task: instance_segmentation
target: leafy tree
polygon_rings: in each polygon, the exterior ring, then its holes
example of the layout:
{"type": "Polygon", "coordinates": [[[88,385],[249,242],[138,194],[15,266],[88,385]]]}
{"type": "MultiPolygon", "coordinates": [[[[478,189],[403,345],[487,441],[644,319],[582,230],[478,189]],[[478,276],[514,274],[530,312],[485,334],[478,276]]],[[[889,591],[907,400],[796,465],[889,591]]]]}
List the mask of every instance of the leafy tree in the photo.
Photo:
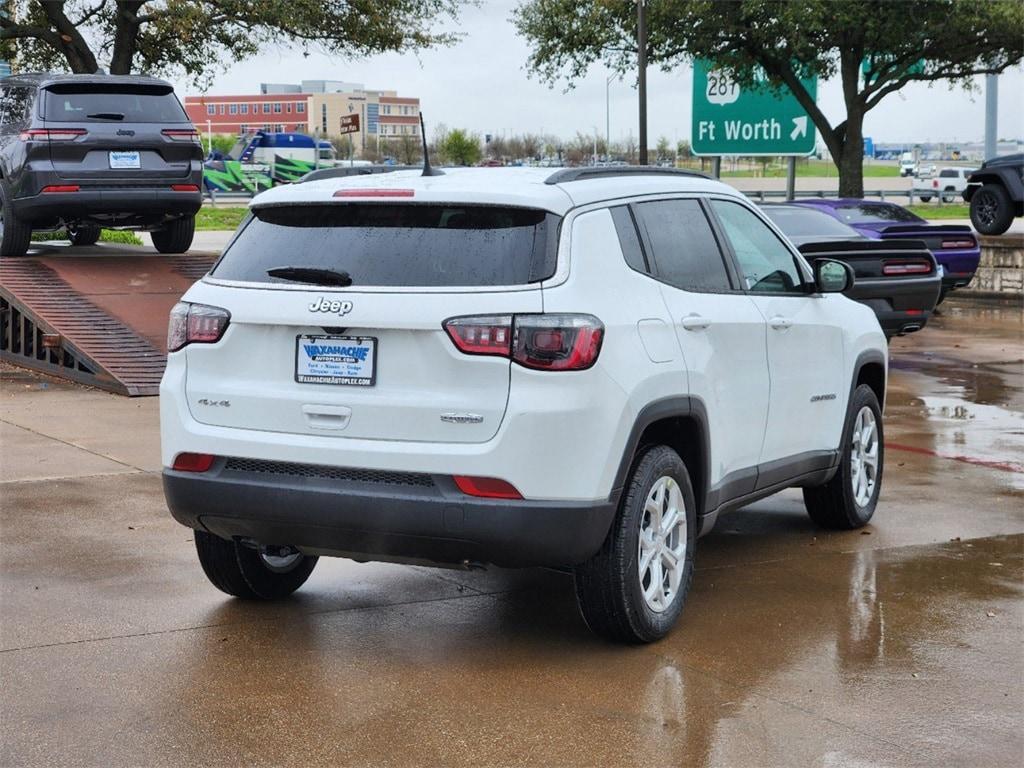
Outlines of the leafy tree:
{"type": "Polygon", "coordinates": [[[439,144],[440,153],[446,162],[456,165],[468,166],[475,165],[480,162],[482,155],[479,136],[460,129],[449,130],[439,144]]]}
{"type": "Polygon", "coordinates": [[[78,73],[93,73],[102,65],[115,75],[137,71],[160,74],[185,74],[198,83],[207,82],[222,64],[249,58],[268,47],[281,45],[307,52],[315,49],[345,57],[367,55],[383,51],[409,51],[453,42],[457,35],[435,31],[434,24],[438,19],[454,19],[466,0],[347,0],[343,3],[320,0],[16,0],[6,3],[11,14],[0,16],[0,53],[15,60],[20,69],[67,70],[78,73]]]}
{"type": "MultiPolygon", "coordinates": [[[[975,75],[1001,72],[1024,58],[1024,4],[1017,0],[912,0],[863,0],[836,2],[829,0],[648,0],[648,60],[669,69],[692,57],[706,58],[732,73],[741,85],[751,86],[763,75],[773,88],[786,87],[795,95],[820,132],[840,172],[840,194],[860,197],[863,193],[863,123],[865,115],[889,95],[912,82],[946,81],[969,88],[975,75]],[[800,76],[840,77],[846,113],[845,118],[833,126],[799,81],[800,76]]],[[[598,61],[623,74],[636,68],[636,4],[606,0],[522,0],[511,20],[532,47],[527,66],[549,84],[565,77],[572,83],[598,61]]]]}
{"type": "Polygon", "coordinates": [[[668,137],[662,136],[658,140],[656,146],[656,157],[658,161],[674,161],[675,158],[668,137]]]}
{"type": "Polygon", "coordinates": [[[690,141],[686,140],[680,140],[677,142],[676,153],[677,158],[687,159],[691,157],[692,151],[690,141]]]}

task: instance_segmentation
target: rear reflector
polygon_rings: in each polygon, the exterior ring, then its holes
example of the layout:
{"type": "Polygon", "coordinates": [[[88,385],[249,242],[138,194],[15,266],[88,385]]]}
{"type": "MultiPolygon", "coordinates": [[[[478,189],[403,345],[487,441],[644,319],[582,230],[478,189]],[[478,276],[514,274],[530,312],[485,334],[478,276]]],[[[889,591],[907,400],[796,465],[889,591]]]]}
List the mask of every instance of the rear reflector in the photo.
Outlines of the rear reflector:
{"type": "Polygon", "coordinates": [[[916,260],[914,261],[888,261],[883,264],[882,274],[892,276],[923,274],[928,274],[932,272],[932,265],[928,261],[922,260],[916,260]]]}
{"type": "Polygon", "coordinates": [[[486,498],[521,499],[521,495],[516,488],[506,481],[494,478],[463,476],[454,476],[453,479],[457,487],[465,494],[472,496],[486,498]]]}
{"type": "Polygon", "coordinates": [[[180,453],[175,457],[172,468],[173,470],[187,472],[207,472],[212,466],[216,457],[210,454],[188,453],[180,453]]]}
{"type": "Polygon", "coordinates": [[[42,193],[71,193],[78,192],[81,188],[77,185],[49,185],[42,188],[42,193]]]}
{"type": "Polygon", "coordinates": [[[196,185],[190,184],[176,184],[171,186],[172,191],[181,192],[198,192],[200,188],[196,185]]]}
{"type": "Polygon", "coordinates": [[[60,129],[31,129],[23,131],[19,134],[19,138],[22,142],[37,141],[48,141],[52,142],[63,141],[72,141],[87,134],[86,129],[76,128],[64,128],[60,129]]]}
{"type": "Polygon", "coordinates": [[[955,249],[974,248],[976,244],[975,239],[968,239],[953,240],[942,240],[942,248],[947,249],[955,249]]]}
{"type": "Polygon", "coordinates": [[[341,189],[334,192],[333,196],[341,198],[360,198],[364,197],[377,198],[409,198],[414,197],[414,189],[341,189]]]}

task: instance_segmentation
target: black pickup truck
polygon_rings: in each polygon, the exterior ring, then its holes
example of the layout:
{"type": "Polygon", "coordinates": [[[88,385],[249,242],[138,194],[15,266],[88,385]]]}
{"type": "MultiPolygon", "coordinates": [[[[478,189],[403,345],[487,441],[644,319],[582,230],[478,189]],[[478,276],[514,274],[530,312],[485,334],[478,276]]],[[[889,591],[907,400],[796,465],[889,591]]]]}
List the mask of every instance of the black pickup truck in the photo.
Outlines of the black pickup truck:
{"type": "Polygon", "coordinates": [[[964,198],[970,205],[970,215],[972,223],[979,232],[986,235],[998,235],[1007,231],[1014,218],[1024,215],[1024,154],[1017,153],[988,160],[968,178],[968,184],[963,194],[964,198]]]}
{"type": "Polygon", "coordinates": [[[942,279],[934,256],[924,242],[916,240],[872,240],[825,213],[800,205],[769,204],[761,206],[766,214],[810,262],[823,257],[847,262],[854,270],[856,283],[845,293],[848,297],[868,306],[874,311],[887,338],[920,330],[932,315],[940,294],[942,279]]]}

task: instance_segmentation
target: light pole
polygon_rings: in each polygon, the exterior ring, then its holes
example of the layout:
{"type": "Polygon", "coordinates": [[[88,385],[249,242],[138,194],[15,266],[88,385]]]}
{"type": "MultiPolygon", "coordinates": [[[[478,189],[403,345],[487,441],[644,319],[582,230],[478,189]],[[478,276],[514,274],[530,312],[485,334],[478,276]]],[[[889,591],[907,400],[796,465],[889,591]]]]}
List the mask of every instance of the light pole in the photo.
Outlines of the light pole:
{"type": "Polygon", "coordinates": [[[639,164],[645,167],[648,163],[647,118],[647,90],[646,85],[647,49],[647,36],[645,0],[637,0],[637,32],[638,66],[639,123],[639,164]]]}
{"type": "Polygon", "coordinates": [[[606,78],[606,159],[609,159],[610,155],[610,82],[618,76],[614,73],[606,78]]]}

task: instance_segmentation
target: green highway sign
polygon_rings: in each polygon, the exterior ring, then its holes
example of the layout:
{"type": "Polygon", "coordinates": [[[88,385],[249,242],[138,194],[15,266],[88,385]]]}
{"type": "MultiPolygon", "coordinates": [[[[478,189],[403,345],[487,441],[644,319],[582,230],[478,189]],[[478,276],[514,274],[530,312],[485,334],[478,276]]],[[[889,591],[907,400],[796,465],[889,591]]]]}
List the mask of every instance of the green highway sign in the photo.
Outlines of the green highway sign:
{"type": "MultiPolygon", "coordinates": [[[[697,59],[694,63],[692,117],[692,152],[699,156],[743,155],[810,155],[815,151],[816,133],[813,123],[790,91],[774,93],[766,86],[744,87],[733,80],[727,72],[715,69],[713,64],[697,59]]],[[[816,98],[817,78],[808,78],[801,81],[812,97],[816,98]]]]}

